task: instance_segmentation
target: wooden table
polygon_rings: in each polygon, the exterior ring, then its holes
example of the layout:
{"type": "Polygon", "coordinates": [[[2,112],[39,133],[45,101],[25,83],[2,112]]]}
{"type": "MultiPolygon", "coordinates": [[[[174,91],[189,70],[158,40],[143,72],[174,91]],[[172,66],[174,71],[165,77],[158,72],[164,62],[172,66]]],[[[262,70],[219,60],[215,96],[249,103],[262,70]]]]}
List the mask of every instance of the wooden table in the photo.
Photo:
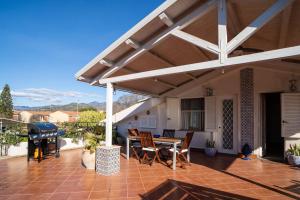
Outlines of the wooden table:
{"type": "MultiPolygon", "coordinates": [[[[160,138],[153,138],[153,141],[156,143],[160,143],[173,145],[174,150],[178,149],[177,148],[177,145],[181,143],[182,139],[176,138],[158,137],[160,138]]],[[[126,146],[127,144],[126,152],[126,156],[127,160],[129,160],[130,152],[129,154],[130,141],[140,141],[141,137],[139,136],[128,136],[127,139],[126,146]]],[[[176,151],[174,151],[173,154],[173,170],[176,170],[176,151]]],[[[190,152],[188,149],[187,156],[188,162],[190,159],[190,152]]]]}

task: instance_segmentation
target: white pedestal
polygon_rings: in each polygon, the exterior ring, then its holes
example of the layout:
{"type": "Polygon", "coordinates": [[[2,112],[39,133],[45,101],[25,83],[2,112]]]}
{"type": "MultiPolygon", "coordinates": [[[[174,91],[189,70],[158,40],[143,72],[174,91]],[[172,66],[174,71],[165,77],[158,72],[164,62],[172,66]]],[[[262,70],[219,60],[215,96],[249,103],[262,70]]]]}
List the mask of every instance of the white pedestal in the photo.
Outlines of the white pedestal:
{"type": "Polygon", "coordinates": [[[119,172],[120,170],[120,146],[111,146],[109,147],[105,146],[101,146],[96,149],[96,172],[102,175],[104,175],[109,176],[119,172]]]}

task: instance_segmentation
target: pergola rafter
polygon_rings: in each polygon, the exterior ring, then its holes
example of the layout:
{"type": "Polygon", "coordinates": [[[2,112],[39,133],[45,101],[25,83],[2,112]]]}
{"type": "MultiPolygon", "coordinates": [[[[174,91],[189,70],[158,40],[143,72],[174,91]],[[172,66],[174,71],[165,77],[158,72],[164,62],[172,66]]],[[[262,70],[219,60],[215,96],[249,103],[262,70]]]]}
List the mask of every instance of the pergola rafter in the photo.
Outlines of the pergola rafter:
{"type": "Polygon", "coordinates": [[[180,30],[184,28],[199,18],[210,12],[215,6],[216,4],[216,0],[210,0],[189,14],[173,24],[163,31],[141,46],[133,52],[121,59],[117,62],[109,69],[103,73],[102,73],[93,79],[91,83],[92,85],[96,83],[98,81],[103,78],[106,78],[132,61],[138,57],[142,55],[147,51],[151,49],[158,44],[168,37],[170,36],[170,32],[176,30],[180,30]]]}
{"type": "Polygon", "coordinates": [[[112,82],[120,82],[140,79],[175,74],[194,71],[208,69],[218,68],[230,66],[256,62],[271,60],[300,55],[300,45],[293,47],[285,48],[257,53],[229,58],[222,64],[219,60],[215,60],[204,62],[184,65],[155,70],[148,71],[132,74],[102,79],[98,82],[101,84],[104,84],[112,82]]]}
{"type": "Polygon", "coordinates": [[[269,8],[258,17],[251,23],[245,28],[228,43],[227,50],[227,54],[229,54],[242,44],[245,41],[253,35],[260,29],[268,22],[279,13],[294,1],[295,0],[279,0],[276,2],[269,8]]]}
{"type": "MultiPolygon", "coordinates": [[[[135,50],[115,63],[102,59],[102,63],[110,68],[103,73],[94,78],[90,84],[94,84],[98,82],[102,85],[107,84],[107,101],[113,101],[111,97],[113,85],[122,82],[147,78],[151,78],[155,81],[170,87],[166,92],[167,93],[174,89],[178,89],[182,85],[176,86],[158,79],[157,77],[182,73],[187,74],[194,71],[211,69],[206,76],[215,75],[219,72],[213,69],[223,68],[231,66],[237,66],[242,64],[253,63],[262,61],[266,61],[300,55],[300,45],[292,47],[279,49],[233,57],[228,57],[228,55],[242,44],[279,13],[292,3],[295,0],[278,0],[251,23],[234,37],[229,43],[227,40],[227,7],[226,0],[210,0],[175,23],[166,13],[162,12],[159,17],[168,27],[144,44],[141,44],[129,38],[125,43],[135,49],[135,50]],[[151,49],[171,35],[184,40],[189,43],[195,46],[218,55],[218,59],[197,63],[182,65],[147,71],[139,72],[121,76],[109,77],[113,73],[122,68],[140,56],[147,52],[151,53],[151,49]],[[214,44],[190,34],[182,31],[186,27],[197,19],[205,15],[213,9],[216,4],[218,8],[218,45],[214,44]]],[[[111,109],[107,108],[107,124],[111,122],[111,109]]],[[[198,79],[190,74],[192,81],[198,79]]],[[[163,61],[164,59],[152,53],[157,58],[163,61]]],[[[289,17],[287,12],[285,20],[289,21],[289,17]]],[[[286,33],[281,30],[282,38],[286,33]]],[[[107,107],[112,106],[112,102],[109,102],[107,107]]],[[[106,127],[111,128],[111,123],[106,127]]],[[[285,43],[283,38],[281,44],[285,43]]],[[[111,134],[108,131],[106,135],[111,134]]]]}

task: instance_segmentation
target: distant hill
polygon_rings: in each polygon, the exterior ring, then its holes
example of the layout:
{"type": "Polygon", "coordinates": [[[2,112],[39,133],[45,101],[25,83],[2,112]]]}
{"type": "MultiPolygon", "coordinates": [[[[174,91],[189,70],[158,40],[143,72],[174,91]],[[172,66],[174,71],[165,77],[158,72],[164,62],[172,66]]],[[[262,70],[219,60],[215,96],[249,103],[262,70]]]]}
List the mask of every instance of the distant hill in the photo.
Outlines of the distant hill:
{"type": "MultiPolygon", "coordinates": [[[[60,105],[50,105],[34,107],[26,106],[14,106],[15,111],[16,110],[29,110],[49,111],[51,108],[51,111],[63,110],[66,111],[76,111],[77,109],[77,103],[68,103],[70,104],[60,105]]],[[[139,95],[125,95],[120,97],[119,97],[117,101],[114,102],[114,113],[118,112],[136,103],[141,100],[146,98],[145,96],[139,95]]],[[[101,102],[93,101],[94,102],[86,103],[78,103],[78,108],[79,110],[89,108],[94,108],[100,111],[105,111],[105,102],[101,102]]]]}

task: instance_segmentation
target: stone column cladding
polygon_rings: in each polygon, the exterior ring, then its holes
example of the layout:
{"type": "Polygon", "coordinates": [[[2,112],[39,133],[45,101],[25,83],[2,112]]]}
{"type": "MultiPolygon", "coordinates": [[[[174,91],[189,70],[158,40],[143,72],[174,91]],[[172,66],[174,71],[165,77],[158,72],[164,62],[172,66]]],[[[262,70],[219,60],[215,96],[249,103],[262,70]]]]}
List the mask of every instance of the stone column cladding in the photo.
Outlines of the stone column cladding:
{"type": "Polygon", "coordinates": [[[254,84],[253,69],[247,68],[240,71],[240,95],[241,95],[240,99],[241,113],[240,112],[241,118],[241,143],[242,147],[245,143],[248,143],[254,150],[254,84]]]}
{"type": "Polygon", "coordinates": [[[96,149],[96,171],[97,173],[102,175],[109,176],[119,172],[120,170],[120,146],[111,146],[109,147],[105,146],[101,146],[96,149]]]}

